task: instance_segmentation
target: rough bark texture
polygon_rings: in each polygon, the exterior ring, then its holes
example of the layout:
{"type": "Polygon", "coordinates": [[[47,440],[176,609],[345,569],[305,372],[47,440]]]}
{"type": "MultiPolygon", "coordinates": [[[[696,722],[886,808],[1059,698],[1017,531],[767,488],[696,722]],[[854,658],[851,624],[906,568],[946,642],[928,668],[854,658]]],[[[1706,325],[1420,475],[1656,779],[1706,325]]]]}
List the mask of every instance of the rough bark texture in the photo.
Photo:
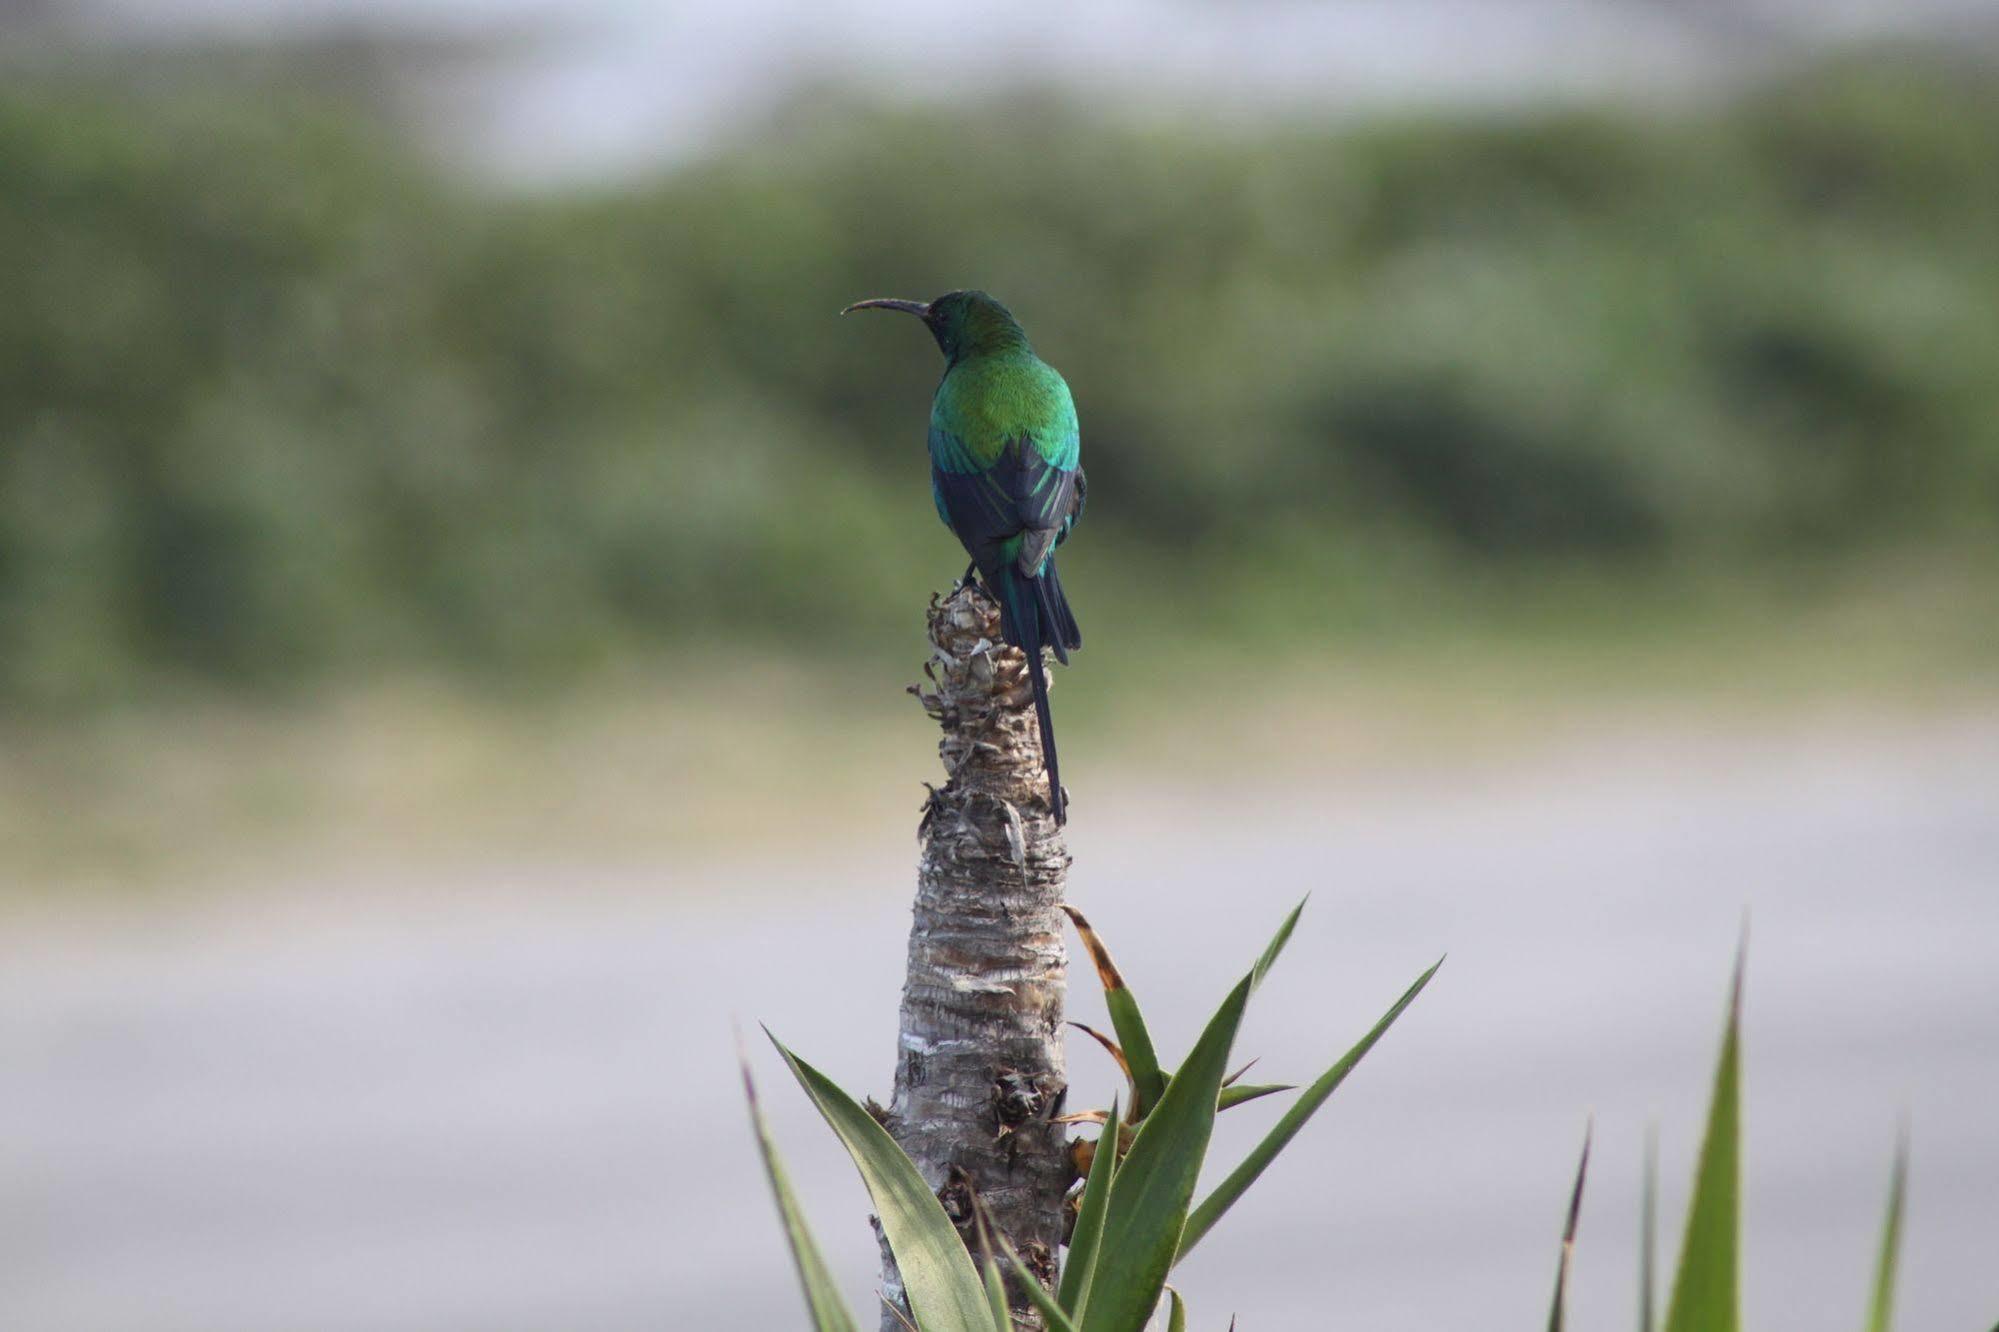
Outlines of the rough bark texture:
{"type": "MultiPolygon", "coordinates": [[[[998,608],[976,587],[961,587],[930,610],[929,684],[912,690],[944,731],[939,750],[948,779],[927,801],[919,832],[921,847],[893,1097],[885,1122],[970,1238],[970,1191],[976,1191],[1025,1260],[1052,1277],[1063,1229],[1063,1195],[1073,1180],[1064,1127],[1050,1121],[1062,1112],[1066,1075],[1061,1036],[1067,967],[1060,907],[1070,858],[1050,812],[1024,656],[1000,642],[998,608]]],[[[900,1281],[885,1252],[884,1297],[900,1302],[900,1281]]],[[[1024,1303],[1015,1304],[1018,1327],[1037,1330],[1043,1325],[1024,1303]]],[[[902,1332],[902,1322],[885,1309],[883,1332],[902,1332]]]]}

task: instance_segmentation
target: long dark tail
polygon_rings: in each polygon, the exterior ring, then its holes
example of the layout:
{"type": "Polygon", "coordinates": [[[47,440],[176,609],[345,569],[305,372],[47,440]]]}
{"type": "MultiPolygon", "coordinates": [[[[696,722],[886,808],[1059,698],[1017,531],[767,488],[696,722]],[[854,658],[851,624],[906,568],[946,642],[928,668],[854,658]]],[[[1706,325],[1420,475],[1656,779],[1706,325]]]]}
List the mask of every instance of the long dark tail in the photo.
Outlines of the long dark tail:
{"type": "Polygon", "coordinates": [[[1044,761],[1049,780],[1049,807],[1058,826],[1066,823],[1066,803],[1061,782],[1042,647],[1052,646],[1059,661],[1067,664],[1067,649],[1081,647],[1081,637],[1063,594],[1051,558],[1040,576],[1027,578],[1011,563],[999,572],[997,591],[1000,595],[1003,631],[1010,642],[1021,648],[1027,660],[1044,761]]]}
{"type": "Polygon", "coordinates": [[[1068,651],[1082,648],[1081,635],[1060,583],[1052,554],[1040,576],[1030,581],[1035,591],[1037,605],[1040,612],[1044,640],[1052,647],[1059,662],[1068,665],[1068,651]]]}

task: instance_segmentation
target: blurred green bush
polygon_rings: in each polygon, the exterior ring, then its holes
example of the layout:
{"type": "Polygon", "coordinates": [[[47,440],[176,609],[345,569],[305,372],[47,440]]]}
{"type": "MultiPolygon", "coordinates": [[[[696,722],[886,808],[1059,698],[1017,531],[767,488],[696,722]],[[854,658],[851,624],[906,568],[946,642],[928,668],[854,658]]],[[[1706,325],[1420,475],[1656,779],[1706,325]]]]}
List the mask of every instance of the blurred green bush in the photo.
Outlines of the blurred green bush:
{"type": "Polygon", "coordinates": [[[1073,558],[1177,598],[1187,613],[1273,587],[1338,620],[1348,591],[1384,578],[1424,585],[1580,568],[1609,579],[1850,567],[1879,550],[1988,543],[1999,515],[1999,91],[1983,70],[1884,58],[1820,69],[1710,114],[1661,120],[1610,112],[1242,130],[1109,123],[1029,94],[959,114],[885,111],[818,93],[707,160],[646,182],[565,194],[504,195],[449,176],[359,115],[284,99],[37,89],[0,91],[0,690],[18,699],[97,699],[171,676],[276,681],[413,660],[530,673],[634,647],[769,639],[838,650],[911,629],[923,594],[956,574],[956,549],[931,515],[920,439],[936,355],[913,327],[835,319],[846,301],[980,284],[1011,303],[1078,392],[1092,480],[1091,534],[1073,558]]]}

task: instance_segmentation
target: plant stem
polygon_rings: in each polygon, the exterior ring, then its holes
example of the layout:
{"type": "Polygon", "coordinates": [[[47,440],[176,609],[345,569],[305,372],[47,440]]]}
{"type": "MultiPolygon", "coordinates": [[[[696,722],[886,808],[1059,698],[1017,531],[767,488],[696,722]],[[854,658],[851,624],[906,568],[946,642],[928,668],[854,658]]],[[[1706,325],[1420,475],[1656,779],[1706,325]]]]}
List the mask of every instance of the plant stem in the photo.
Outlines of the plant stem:
{"type": "MultiPolygon", "coordinates": [[[[1060,910],[1070,857],[1050,810],[1024,656],[1000,642],[998,609],[977,587],[961,587],[929,610],[929,686],[912,689],[943,731],[939,752],[949,779],[927,802],[919,831],[921,846],[892,1104],[885,1121],[969,1240],[973,1233],[972,1191],[1026,1262],[1052,1281],[1063,1227],[1063,1197],[1073,1178],[1063,1126],[1050,1122],[1061,1110],[1067,1083],[1061,1033],[1067,964],[1060,910]]],[[[1018,1328],[1041,1329],[1039,1314],[1015,1291],[1013,1305],[1018,1328]]],[[[884,1294],[899,1301],[900,1279],[885,1251],[884,1294]]],[[[899,1319],[884,1311],[883,1332],[900,1332],[899,1319]]]]}

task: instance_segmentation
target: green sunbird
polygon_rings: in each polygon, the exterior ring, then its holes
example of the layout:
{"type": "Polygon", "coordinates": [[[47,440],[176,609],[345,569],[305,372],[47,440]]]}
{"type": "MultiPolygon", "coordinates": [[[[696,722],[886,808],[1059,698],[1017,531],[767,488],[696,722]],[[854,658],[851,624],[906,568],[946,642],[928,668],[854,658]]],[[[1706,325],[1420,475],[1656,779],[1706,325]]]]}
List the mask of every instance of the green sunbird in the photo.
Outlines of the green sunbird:
{"type": "Polygon", "coordinates": [[[1002,634],[1026,655],[1049,786],[1049,808],[1058,826],[1066,820],[1043,658],[1044,645],[1066,666],[1069,650],[1081,648],[1081,636],[1058,579],[1053,555],[1082,514],[1085,493],[1078,420],[1070,390],[1060,374],[1035,355],[1019,323],[1003,305],[982,291],[953,291],[926,303],[895,299],[862,300],[844,310],[875,308],[906,312],[922,319],[948,361],[933,400],[927,436],[936,511],[971,556],[967,582],[975,571],[1001,610],[1002,634]]]}

